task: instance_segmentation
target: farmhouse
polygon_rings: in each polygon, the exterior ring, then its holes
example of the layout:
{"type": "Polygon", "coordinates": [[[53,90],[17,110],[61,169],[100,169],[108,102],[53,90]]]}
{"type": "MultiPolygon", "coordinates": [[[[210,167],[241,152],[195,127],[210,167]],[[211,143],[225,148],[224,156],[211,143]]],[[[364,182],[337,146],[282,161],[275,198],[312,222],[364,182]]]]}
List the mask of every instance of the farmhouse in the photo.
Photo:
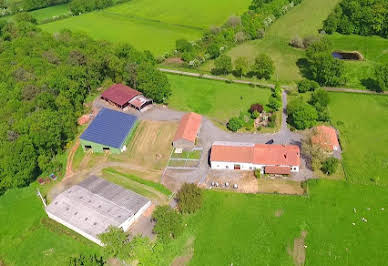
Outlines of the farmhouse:
{"type": "Polygon", "coordinates": [[[300,158],[300,150],[298,146],[294,145],[257,144],[250,143],[230,142],[224,142],[216,141],[212,146],[210,160],[212,170],[213,169],[219,170],[223,169],[246,170],[255,170],[259,169],[262,173],[275,174],[289,174],[292,172],[299,172],[300,158]]]}
{"type": "Polygon", "coordinates": [[[105,232],[109,226],[121,227],[125,232],[133,223],[133,222],[145,212],[151,204],[150,200],[129,190],[123,188],[96,176],[90,176],[89,178],[59,194],[47,207],[46,211],[49,217],[71,229],[97,244],[102,245],[101,241],[99,240],[98,235],[105,232]]]}
{"type": "Polygon", "coordinates": [[[178,149],[191,150],[194,148],[197,136],[198,136],[200,129],[202,120],[202,116],[198,114],[191,112],[184,115],[181,120],[175,136],[173,142],[173,146],[178,149]]]}
{"type": "Polygon", "coordinates": [[[333,127],[325,126],[321,125],[323,126],[318,126],[314,129],[315,133],[311,138],[312,143],[315,144],[319,145],[325,150],[329,152],[338,151],[340,148],[336,131],[333,127]]]}
{"type": "Polygon", "coordinates": [[[90,125],[83,133],[79,139],[84,151],[91,150],[94,152],[100,152],[109,151],[116,154],[125,151],[128,140],[135,127],[137,120],[136,116],[131,115],[105,108],[103,108],[97,115],[90,125]]]}
{"type": "Polygon", "coordinates": [[[142,95],[142,93],[125,85],[121,84],[114,84],[102,93],[101,98],[110,103],[122,109],[126,109],[130,106],[140,111],[144,110],[145,107],[152,104],[152,100],[147,98],[142,95]]]}

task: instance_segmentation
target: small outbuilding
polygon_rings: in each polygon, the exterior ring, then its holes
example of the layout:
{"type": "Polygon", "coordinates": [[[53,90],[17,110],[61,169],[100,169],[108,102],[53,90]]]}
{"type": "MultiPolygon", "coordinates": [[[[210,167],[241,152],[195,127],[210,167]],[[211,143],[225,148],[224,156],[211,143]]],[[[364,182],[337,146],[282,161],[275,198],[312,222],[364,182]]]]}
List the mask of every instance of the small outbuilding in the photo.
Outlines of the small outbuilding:
{"type": "Polygon", "coordinates": [[[321,125],[313,129],[314,130],[314,134],[311,138],[311,142],[314,144],[320,145],[323,149],[329,152],[337,151],[340,150],[340,147],[336,131],[333,127],[321,125]]]}
{"type": "Polygon", "coordinates": [[[126,109],[130,106],[138,110],[138,111],[142,111],[146,107],[152,104],[153,102],[152,100],[147,98],[140,92],[134,89],[122,84],[114,84],[103,92],[100,98],[122,109],[126,109]]]}
{"type": "Polygon", "coordinates": [[[103,108],[97,115],[88,127],[83,133],[79,139],[84,151],[91,150],[94,152],[101,152],[108,151],[117,154],[126,150],[126,146],[129,139],[136,126],[137,121],[137,117],[129,114],[105,108],[103,108]]]}
{"type": "Polygon", "coordinates": [[[80,183],[71,187],[58,195],[46,208],[46,212],[50,218],[62,224],[92,241],[102,246],[103,244],[99,239],[98,235],[107,231],[109,226],[121,227],[125,232],[151,205],[150,200],[138,194],[96,176],[91,176],[80,183]]]}
{"type": "Polygon", "coordinates": [[[186,114],[181,118],[180,123],[174,138],[173,143],[174,148],[178,149],[187,150],[192,150],[195,146],[196,140],[198,136],[200,129],[202,121],[202,116],[195,113],[191,112],[186,114]]]}

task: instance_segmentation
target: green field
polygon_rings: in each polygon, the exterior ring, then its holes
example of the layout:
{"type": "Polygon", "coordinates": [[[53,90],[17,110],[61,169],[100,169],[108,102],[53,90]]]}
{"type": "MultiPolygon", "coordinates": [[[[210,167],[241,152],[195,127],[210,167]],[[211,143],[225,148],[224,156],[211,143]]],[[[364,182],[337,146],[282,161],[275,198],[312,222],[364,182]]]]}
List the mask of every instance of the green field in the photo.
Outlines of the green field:
{"type": "Polygon", "coordinates": [[[62,5],[58,5],[45,8],[36,10],[35,11],[31,11],[30,14],[37,19],[38,23],[39,23],[43,20],[51,18],[54,16],[59,16],[64,15],[68,13],[70,13],[69,6],[68,4],[60,4],[62,5]]]}
{"type": "Polygon", "coordinates": [[[167,75],[172,89],[172,96],[168,99],[168,104],[171,108],[184,111],[193,111],[208,116],[214,120],[223,124],[229,120],[233,116],[239,115],[240,111],[247,111],[251,104],[258,102],[266,104],[270,94],[270,90],[251,86],[217,81],[196,78],[173,75],[167,75]]]}
{"type": "Polygon", "coordinates": [[[229,16],[247,8],[251,0],[236,1],[228,0],[221,3],[217,0],[205,1],[189,1],[165,0],[161,1],[139,0],[135,0],[99,11],[95,11],[90,13],[42,25],[42,29],[52,32],[57,32],[64,28],[68,28],[75,31],[80,31],[88,33],[92,37],[117,42],[128,42],[141,50],[149,50],[158,55],[171,51],[175,46],[175,40],[182,38],[193,40],[199,39],[202,36],[203,28],[207,28],[212,25],[218,25],[224,23],[229,16]]]}
{"type": "Polygon", "coordinates": [[[97,245],[57,223],[51,223],[44,211],[42,202],[36,195],[35,185],[27,188],[10,190],[4,195],[0,197],[0,265],[2,260],[7,265],[66,265],[70,256],[101,254],[101,249],[97,245]]]}
{"type": "Polygon", "coordinates": [[[329,108],[333,125],[340,130],[340,140],[344,150],[343,159],[344,167],[348,178],[350,182],[367,184],[373,182],[386,185],[388,184],[388,107],[388,96],[365,95],[338,93],[330,93],[330,100],[329,108]]]}
{"type": "Polygon", "coordinates": [[[384,265],[388,256],[385,250],[387,230],[386,223],[388,212],[380,209],[388,204],[388,194],[386,189],[375,186],[348,185],[344,182],[323,180],[311,182],[309,187],[310,193],[309,197],[270,195],[260,195],[229,193],[206,191],[204,207],[191,219],[189,224],[195,234],[194,255],[189,265],[293,265],[293,257],[289,254],[293,247],[293,242],[295,238],[299,237],[302,231],[307,231],[306,244],[306,265],[384,265]],[[362,217],[367,219],[366,223],[361,221],[362,217]]]}

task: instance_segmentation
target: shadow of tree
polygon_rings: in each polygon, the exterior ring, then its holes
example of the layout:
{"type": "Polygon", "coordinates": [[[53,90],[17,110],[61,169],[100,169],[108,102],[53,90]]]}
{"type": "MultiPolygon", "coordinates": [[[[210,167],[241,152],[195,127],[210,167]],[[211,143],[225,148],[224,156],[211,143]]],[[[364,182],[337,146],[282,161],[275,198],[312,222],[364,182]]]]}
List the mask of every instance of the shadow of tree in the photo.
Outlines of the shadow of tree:
{"type": "Polygon", "coordinates": [[[368,90],[379,92],[383,92],[382,91],[377,81],[371,78],[361,79],[361,84],[366,87],[367,91],[368,90]]]}
{"type": "Polygon", "coordinates": [[[308,58],[301,58],[297,60],[296,64],[298,67],[302,76],[308,79],[312,79],[312,75],[310,70],[309,69],[309,63],[307,59],[308,58]]]}

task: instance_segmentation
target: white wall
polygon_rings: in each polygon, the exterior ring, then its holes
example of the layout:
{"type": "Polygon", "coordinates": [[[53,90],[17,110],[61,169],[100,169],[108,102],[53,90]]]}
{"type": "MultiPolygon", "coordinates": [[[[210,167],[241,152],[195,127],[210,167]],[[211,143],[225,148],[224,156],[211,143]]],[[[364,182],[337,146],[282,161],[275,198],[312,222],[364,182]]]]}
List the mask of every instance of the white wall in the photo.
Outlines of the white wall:
{"type": "Polygon", "coordinates": [[[119,226],[124,230],[122,231],[127,231],[132,224],[148,209],[151,205],[151,201],[148,201],[136,214],[128,219],[123,223],[119,226]]]}
{"type": "MultiPolygon", "coordinates": [[[[263,174],[264,172],[264,168],[267,166],[275,166],[273,165],[261,165],[248,163],[228,162],[211,161],[211,168],[215,170],[234,170],[234,165],[236,165],[236,164],[241,166],[240,170],[251,171],[258,169],[260,169],[263,174]]],[[[299,166],[291,166],[291,173],[292,172],[299,172],[299,166]]],[[[290,166],[283,165],[281,166],[284,167],[290,167],[290,166]]]]}

